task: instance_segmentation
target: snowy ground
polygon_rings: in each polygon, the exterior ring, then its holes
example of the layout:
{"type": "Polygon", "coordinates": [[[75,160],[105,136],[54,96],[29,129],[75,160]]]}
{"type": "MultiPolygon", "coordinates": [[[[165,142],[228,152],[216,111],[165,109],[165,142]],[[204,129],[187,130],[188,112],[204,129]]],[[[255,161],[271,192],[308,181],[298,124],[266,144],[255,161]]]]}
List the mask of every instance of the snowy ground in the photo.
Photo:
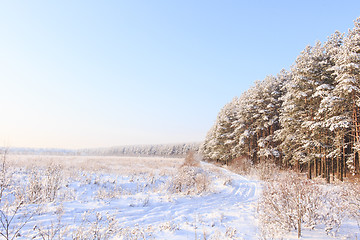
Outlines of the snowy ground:
{"type": "MultiPolygon", "coordinates": [[[[85,239],[98,234],[102,240],[108,236],[114,239],[185,239],[255,239],[257,234],[256,205],[259,192],[257,182],[248,180],[231,172],[206,163],[201,163],[202,170],[209,178],[209,185],[206,191],[198,194],[171,191],[172,179],[184,159],[140,158],[100,158],[85,159],[81,157],[75,158],[45,157],[19,157],[11,156],[11,162],[17,169],[13,177],[17,183],[30,184],[32,173],[30,169],[40,169],[43,164],[48,164],[55,161],[61,164],[62,183],[54,201],[29,205],[21,211],[35,212],[41,204],[40,211],[35,213],[21,231],[23,238],[35,237],[41,239],[43,235],[55,232],[57,236],[63,234],[64,238],[72,238],[85,239]],[[112,167],[118,161],[126,170],[120,166],[112,167]]],[[[40,173],[39,179],[46,175],[45,170],[40,173]]]]}
{"type": "MultiPolygon", "coordinates": [[[[201,171],[208,176],[208,185],[205,191],[198,194],[191,192],[173,192],[171,187],[181,165],[184,159],[147,158],[77,157],[9,156],[9,160],[13,173],[12,178],[14,183],[25,186],[24,195],[28,196],[33,188],[38,187],[39,195],[43,194],[46,184],[39,186],[33,182],[40,181],[49,183],[54,180],[46,180],[49,172],[44,166],[52,166],[54,176],[59,175],[59,188],[53,201],[45,200],[24,205],[16,215],[13,224],[8,228],[12,231],[16,230],[16,223],[21,224],[27,216],[32,216],[19,233],[19,239],[59,239],[62,235],[62,239],[263,239],[258,230],[257,211],[257,205],[261,192],[261,182],[250,180],[229,171],[204,162],[201,163],[201,171]],[[55,163],[60,164],[60,169],[49,163],[55,163]]],[[[346,235],[339,235],[335,238],[328,236],[321,230],[304,230],[304,239],[356,239],[354,234],[350,236],[351,230],[359,230],[351,222],[348,228],[344,227],[346,235]]],[[[296,239],[296,233],[290,233],[286,239],[296,239]]]]}

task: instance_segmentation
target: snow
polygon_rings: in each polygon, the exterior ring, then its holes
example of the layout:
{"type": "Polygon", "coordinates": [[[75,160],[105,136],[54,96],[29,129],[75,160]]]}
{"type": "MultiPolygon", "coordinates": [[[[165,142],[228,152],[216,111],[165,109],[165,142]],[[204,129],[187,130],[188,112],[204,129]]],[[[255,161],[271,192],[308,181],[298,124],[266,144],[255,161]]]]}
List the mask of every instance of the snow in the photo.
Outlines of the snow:
{"type": "MultiPolygon", "coordinates": [[[[81,240],[97,234],[102,239],[252,239],[262,238],[258,224],[258,202],[261,195],[263,182],[256,180],[251,180],[223,168],[208,163],[202,162],[200,168],[202,173],[206,173],[209,179],[209,185],[206,191],[197,194],[171,191],[172,181],[182,163],[183,159],[130,158],[114,158],[110,161],[118,162],[120,166],[115,171],[112,165],[107,169],[96,168],[76,167],[74,163],[77,157],[73,157],[70,164],[66,158],[62,160],[63,167],[62,171],[63,181],[54,201],[28,205],[23,211],[33,211],[40,208],[23,228],[18,239],[41,239],[40,233],[48,232],[52,229],[58,229],[57,234],[63,234],[65,239],[72,239],[76,236],[82,236],[81,240]],[[124,165],[125,160],[131,162],[124,165]],[[123,164],[124,170],[120,169],[123,164]]],[[[303,229],[302,239],[328,239],[333,237],[326,234],[321,226],[316,229],[303,229]]],[[[345,221],[337,236],[344,236],[344,239],[352,239],[352,233],[359,232],[355,223],[345,221]]],[[[32,173],[27,166],[17,168],[13,176],[17,183],[26,183],[32,173]]],[[[83,159],[79,162],[89,165],[97,166],[94,161],[109,163],[105,158],[90,158],[91,164],[83,159]]],[[[296,239],[296,232],[292,231],[283,239],[296,239]]],[[[39,168],[41,161],[35,164],[35,168],[39,168]]]]}
{"type": "MultiPolygon", "coordinates": [[[[39,232],[57,222],[60,216],[62,229],[67,235],[66,239],[77,234],[87,236],[97,228],[104,235],[112,223],[123,230],[109,239],[131,239],[137,234],[156,239],[189,239],[209,237],[216,239],[254,239],[257,235],[256,208],[260,190],[258,181],[252,181],[227,170],[202,161],[201,167],[210,179],[209,190],[199,194],[175,193],[169,190],[172,178],[172,174],[176,174],[178,166],[172,167],[166,166],[168,173],[162,174],[158,171],[144,168],[142,161],[151,161],[151,159],[132,158],[134,168],[142,168],[140,172],[116,174],[99,169],[94,171],[86,171],[79,169],[73,169],[69,175],[64,170],[63,174],[68,176],[57,194],[55,201],[42,204],[31,204],[32,210],[41,205],[40,213],[35,214],[22,230],[20,239],[29,239],[29,236],[34,237],[37,233],[36,228],[39,232]]],[[[25,184],[31,173],[23,169],[17,169],[13,175],[17,182],[21,182],[25,184]]],[[[35,239],[41,239],[38,235],[35,239]]],[[[177,159],[181,163],[182,159],[177,159]]]]}

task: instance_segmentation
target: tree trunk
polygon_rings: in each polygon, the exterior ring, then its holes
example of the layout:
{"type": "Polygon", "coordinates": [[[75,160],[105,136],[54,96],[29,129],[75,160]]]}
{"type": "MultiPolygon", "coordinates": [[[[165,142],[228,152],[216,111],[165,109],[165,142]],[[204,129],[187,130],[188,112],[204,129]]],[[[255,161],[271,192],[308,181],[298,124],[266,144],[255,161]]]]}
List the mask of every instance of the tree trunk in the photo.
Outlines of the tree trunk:
{"type": "MultiPolygon", "coordinates": [[[[358,114],[358,106],[357,106],[355,97],[354,95],[353,108],[353,124],[355,129],[354,130],[354,141],[353,143],[354,145],[358,143],[359,141],[359,131],[358,114]]],[[[358,158],[357,151],[354,151],[354,158],[353,162],[354,172],[356,174],[358,174],[359,167],[358,166],[358,158]]]]}
{"type": "Polygon", "coordinates": [[[320,158],[318,162],[318,176],[322,177],[322,158],[320,158]]]}
{"type": "Polygon", "coordinates": [[[322,168],[321,177],[323,178],[327,177],[325,176],[326,170],[324,157],[322,155],[321,162],[322,168]]]}
{"type": "Polygon", "coordinates": [[[298,240],[301,236],[301,218],[299,217],[298,221],[298,225],[297,234],[298,240]]]}
{"type": "Polygon", "coordinates": [[[355,168],[355,174],[359,175],[360,174],[360,170],[359,167],[360,169],[359,164],[359,152],[354,153],[356,154],[354,161],[355,163],[354,162],[355,168]]]}
{"type": "Polygon", "coordinates": [[[327,165],[327,161],[326,156],[321,157],[323,158],[323,178],[327,179],[327,174],[328,170],[327,165]]]}
{"type": "Polygon", "coordinates": [[[326,179],[327,183],[330,183],[330,171],[331,173],[330,168],[330,160],[329,158],[325,158],[326,164],[326,179]]]}
{"type": "Polygon", "coordinates": [[[337,171],[337,178],[340,179],[340,157],[338,156],[336,157],[337,165],[336,163],[337,171]]]}
{"type": "Polygon", "coordinates": [[[335,179],[335,165],[334,167],[335,160],[333,157],[331,160],[332,165],[331,170],[332,168],[332,178],[333,178],[332,180],[334,183],[335,179]]]}
{"type": "Polygon", "coordinates": [[[344,157],[342,153],[341,157],[340,170],[340,180],[343,181],[344,179],[344,157]]]}

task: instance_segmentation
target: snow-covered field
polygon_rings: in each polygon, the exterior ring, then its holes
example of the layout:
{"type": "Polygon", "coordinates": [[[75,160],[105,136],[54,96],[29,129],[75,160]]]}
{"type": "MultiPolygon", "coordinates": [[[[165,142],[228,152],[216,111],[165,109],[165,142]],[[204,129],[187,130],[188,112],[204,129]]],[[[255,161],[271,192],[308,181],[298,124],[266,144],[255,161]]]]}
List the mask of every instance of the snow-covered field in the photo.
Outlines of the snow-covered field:
{"type": "MultiPolygon", "coordinates": [[[[98,157],[20,156],[8,155],[6,161],[8,167],[5,174],[1,171],[0,184],[5,186],[1,201],[1,234],[8,233],[10,239],[14,235],[19,239],[181,239],[264,239],[258,228],[258,204],[262,186],[260,181],[250,180],[228,170],[203,162],[198,167],[181,167],[184,159],[174,158],[98,157]]],[[[303,239],[357,239],[359,229],[354,222],[345,222],[342,229],[337,236],[329,236],[321,229],[303,229],[303,239]]],[[[296,234],[294,230],[283,239],[297,239],[296,234]]]]}
{"type": "Polygon", "coordinates": [[[9,155],[7,161],[11,168],[13,184],[26,187],[22,190],[28,201],[33,199],[33,204],[22,205],[21,209],[16,215],[14,223],[9,229],[17,230],[16,220],[21,224],[27,217],[31,218],[20,231],[19,238],[56,239],[61,236],[66,239],[221,239],[255,239],[257,234],[256,207],[259,191],[257,182],[248,180],[227,170],[202,162],[200,167],[191,168],[187,170],[194,179],[204,175],[206,179],[198,178],[194,186],[185,186],[187,179],[178,172],[184,159],[173,158],[75,157],[13,156],[9,155]],[[49,184],[59,185],[53,199],[49,198],[45,190],[49,184]],[[30,195],[38,195],[39,199],[30,195]]]}

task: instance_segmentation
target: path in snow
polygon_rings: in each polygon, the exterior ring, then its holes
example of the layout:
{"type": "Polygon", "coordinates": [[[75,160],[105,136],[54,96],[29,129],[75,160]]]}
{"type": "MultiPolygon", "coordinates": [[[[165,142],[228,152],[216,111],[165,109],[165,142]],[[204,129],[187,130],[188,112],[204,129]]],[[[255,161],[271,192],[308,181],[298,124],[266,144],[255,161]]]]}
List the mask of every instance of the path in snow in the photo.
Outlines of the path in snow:
{"type": "Polygon", "coordinates": [[[220,176],[231,179],[230,184],[224,185],[224,179],[218,179],[214,177],[213,182],[216,192],[201,196],[171,196],[172,201],[159,201],[159,196],[148,195],[149,203],[144,206],[143,201],[145,193],[137,194],[140,200],[137,204],[129,204],[129,202],[123,199],[116,199],[105,205],[100,205],[93,210],[101,212],[107,211],[115,213],[117,217],[124,226],[133,226],[137,224],[144,226],[150,225],[154,226],[169,222],[173,223],[179,226],[181,232],[174,232],[175,236],[180,233],[179,239],[183,239],[184,235],[188,238],[193,239],[195,228],[199,228],[200,232],[204,230],[209,233],[213,232],[217,229],[221,229],[224,231],[228,228],[236,229],[238,238],[253,239],[257,233],[257,224],[255,218],[256,205],[259,193],[258,184],[228,170],[220,168],[208,163],[202,163],[203,168],[207,170],[216,168],[217,171],[221,172],[220,176]],[[184,229],[188,232],[182,232],[184,229]]]}

